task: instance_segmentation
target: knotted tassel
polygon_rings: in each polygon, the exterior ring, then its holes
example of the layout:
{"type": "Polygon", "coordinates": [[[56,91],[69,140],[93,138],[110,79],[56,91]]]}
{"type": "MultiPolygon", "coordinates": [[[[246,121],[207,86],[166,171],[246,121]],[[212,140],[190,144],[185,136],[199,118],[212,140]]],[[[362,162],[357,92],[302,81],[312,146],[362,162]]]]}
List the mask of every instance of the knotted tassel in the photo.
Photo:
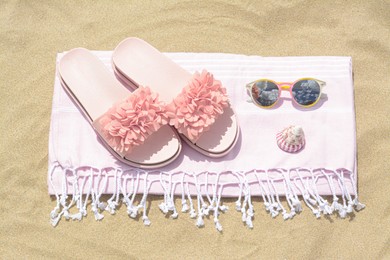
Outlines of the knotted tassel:
{"type": "Polygon", "coordinates": [[[178,212],[174,211],[171,216],[171,218],[176,219],[178,218],[178,212]]]}
{"type": "Polygon", "coordinates": [[[106,205],[105,210],[109,212],[112,216],[113,215],[116,213],[116,207],[118,204],[117,202],[112,200],[113,199],[109,199],[107,202],[107,207],[106,205]]]}
{"type": "Polygon", "coordinates": [[[63,215],[66,220],[69,220],[70,218],[69,208],[66,206],[64,206],[63,211],[63,215]]]}
{"type": "Polygon", "coordinates": [[[356,212],[357,211],[359,211],[365,208],[366,207],[365,204],[360,203],[357,197],[356,196],[354,200],[353,200],[356,212]]]}
{"type": "Polygon", "coordinates": [[[183,212],[183,213],[188,211],[189,209],[189,207],[185,199],[184,201],[183,199],[182,203],[182,207],[181,212],[183,212]]]}
{"type": "Polygon", "coordinates": [[[92,203],[91,206],[92,206],[91,210],[94,214],[95,220],[99,221],[103,219],[104,217],[104,215],[100,214],[98,211],[98,209],[96,203],[92,203]]]}
{"type": "Polygon", "coordinates": [[[204,222],[202,214],[199,214],[197,220],[196,225],[198,228],[203,227],[204,227],[204,222]]]}
{"type": "Polygon", "coordinates": [[[331,209],[334,211],[339,211],[340,209],[341,206],[342,208],[341,204],[338,203],[338,199],[339,200],[335,195],[333,198],[333,201],[331,205],[331,209]]]}
{"type": "Polygon", "coordinates": [[[227,208],[229,207],[225,205],[221,205],[219,208],[221,211],[225,213],[229,208],[227,208]]]}
{"type": "Polygon", "coordinates": [[[283,210],[282,213],[283,219],[286,220],[290,219],[290,214],[288,214],[286,210],[283,210]]]}
{"type": "Polygon", "coordinates": [[[51,211],[50,215],[50,219],[56,219],[58,217],[59,211],[59,206],[57,206],[51,211]]]}
{"type": "Polygon", "coordinates": [[[195,219],[197,215],[195,209],[192,208],[190,211],[190,218],[195,219]]]}
{"type": "Polygon", "coordinates": [[[84,206],[80,209],[80,213],[81,213],[83,217],[87,216],[87,213],[86,206],[84,206]]]}
{"type": "MultiPolygon", "coordinates": [[[[294,208],[296,213],[298,213],[302,211],[302,205],[300,201],[293,194],[289,194],[289,198],[293,207],[294,208]]],[[[303,196],[307,195],[309,194],[306,194],[303,196]]]]}
{"type": "Polygon", "coordinates": [[[51,211],[50,216],[50,222],[53,227],[57,226],[61,218],[62,214],[60,213],[59,212],[60,206],[58,205],[51,211]]]}
{"type": "Polygon", "coordinates": [[[252,217],[248,215],[245,222],[248,228],[253,229],[253,226],[252,217]]]}
{"type": "Polygon", "coordinates": [[[321,217],[321,212],[317,209],[315,209],[312,211],[315,216],[317,219],[321,217]]]}
{"type": "Polygon", "coordinates": [[[290,212],[289,217],[291,219],[296,215],[295,208],[292,208],[290,212]]]}
{"type": "Polygon", "coordinates": [[[271,206],[269,202],[264,202],[264,206],[266,211],[269,212],[270,212],[270,206],[271,206]]]}
{"type": "Polygon", "coordinates": [[[235,202],[235,208],[239,213],[241,210],[241,202],[242,201],[238,200],[235,202]]]}
{"type": "Polygon", "coordinates": [[[195,219],[197,215],[195,211],[193,203],[191,197],[189,189],[188,181],[186,184],[186,191],[190,206],[190,218],[195,219]]]}
{"type": "Polygon", "coordinates": [[[307,201],[308,202],[313,206],[315,206],[317,203],[317,201],[311,198],[311,196],[307,193],[305,193],[304,196],[307,201]]]}
{"type": "Polygon", "coordinates": [[[346,211],[348,214],[352,213],[353,211],[354,202],[352,201],[348,201],[348,203],[346,211]]]}
{"type": "Polygon", "coordinates": [[[50,222],[53,227],[57,226],[60,220],[61,216],[60,214],[58,215],[56,216],[58,217],[52,218],[51,217],[50,222]]]}
{"type": "Polygon", "coordinates": [[[332,210],[328,204],[328,203],[325,199],[324,201],[320,201],[319,205],[320,211],[321,211],[325,214],[329,215],[332,214],[332,210]]]}
{"type": "Polygon", "coordinates": [[[145,226],[150,226],[151,224],[151,222],[147,216],[146,215],[142,217],[143,222],[145,226]]]}
{"type": "Polygon", "coordinates": [[[173,201],[169,196],[168,194],[168,196],[166,206],[167,210],[170,211],[175,211],[175,207],[173,201]]]}
{"type": "Polygon", "coordinates": [[[222,225],[220,223],[217,217],[215,217],[214,220],[215,226],[218,231],[221,232],[223,231],[222,225]]]}
{"type": "Polygon", "coordinates": [[[252,205],[251,204],[248,208],[247,212],[248,216],[253,217],[254,215],[254,210],[252,205]]]}
{"type": "Polygon", "coordinates": [[[78,213],[71,215],[71,219],[74,220],[76,220],[81,221],[83,216],[81,212],[78,212],[78,213]]]}
{"type": "Polygon", "coordinates": [[[246,222],[247,217],[245,208],[243,207],[241,208],[242,218],[242,222],[246,222]]]}
{"type": "Polygon", "coordinates": [[[208,216],[209,216],[210,212],[210,206],[208,206],[205,204],[204,204],[201,210],[203,215],[208,216]]]}
{"type": "Polygon", "coordinates": [[[276,218],[279,214],[279,213],[276,209],[275,211],[272,207],[270,214],[271,213],[272,218],[276,218]]]}
{"type": "Polygon", "coordinates": [[[346,218],[347,213],[345,208],[344,207],[340,207],[339,212],[340,219],[341,218],[343,219],[346,218]]]}

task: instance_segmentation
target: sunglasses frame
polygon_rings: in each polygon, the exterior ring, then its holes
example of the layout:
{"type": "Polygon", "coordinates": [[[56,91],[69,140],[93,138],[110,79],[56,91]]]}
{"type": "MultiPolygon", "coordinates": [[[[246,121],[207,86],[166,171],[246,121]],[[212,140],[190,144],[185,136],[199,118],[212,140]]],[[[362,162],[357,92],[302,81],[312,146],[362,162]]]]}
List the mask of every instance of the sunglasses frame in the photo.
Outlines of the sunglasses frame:
{"type": "Polygon", "coordinates": [[[294,103],[300,107],[309,108],[315,105],[321,98],[322,93],[322,89],[326,86],[326,82],[313,78],[302,78],[298,79],[292,83],[288,82],[276,82],[276,81],[265,78],[261,78],[261,79],[256,80],[247,84],[246,83],[246,88],[249,92],[249,94],[252,100],[252,103],[261,108],[267,108],[265,109],[271,108],[277,104],[280,99],[281,94],[283,90],[288,90],[294,103]],[[312,80],[316,81],[319,85],[320,87],[320,91],[319,96],[316,101],[309,105],[304,105],[300,104],[296,101],[292,92],[292,90],[293,86],[298,82],[303,80],[312,80]],[[257,83],[262,81],[269,81],[273,83],[278,87],[279,91],[277,100],[271,105],[269,106],[261,106],[254,98],[252,94],[252,89],[255,85],[257,83]]]}

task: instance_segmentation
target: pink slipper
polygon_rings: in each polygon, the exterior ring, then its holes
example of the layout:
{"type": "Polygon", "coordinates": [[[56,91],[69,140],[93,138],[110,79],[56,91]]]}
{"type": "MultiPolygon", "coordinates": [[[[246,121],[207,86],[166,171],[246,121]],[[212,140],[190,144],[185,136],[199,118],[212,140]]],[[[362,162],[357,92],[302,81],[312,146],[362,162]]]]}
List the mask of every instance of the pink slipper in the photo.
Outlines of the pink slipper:
{"type": "Polygon", "coordinates": [[[154,90],[148,87],[140,87],[132,93],[120,83],[116,79],[99,59],[84,48],[78,48],[70,51],[62,58],[59,64],[59,73],[63,87],[80,109],[91,124],[104,145],[118,160],[132,166],[149,169],[161,167],[175,160],[181,150],[181,144],[180,137],[168,124],[169,119],[166,113],[166,105],[160,101],[158,96],[154,90]]]}
{"type": "Polygon", "coordinates": [[[161,53],[148,43],[138,38],[127,38],[117,46],[112,56],[113,68],[118,77],[127,84],[135,88],[141,85],[147,85],[153,87],[167,105],[167,114],[169,118],[169,124],[177,129],[186,143],[199,152],[210,157],[220,157],[226,155],[234,146],[237,141],[239,133],[236,117],[227,99],[226,91],[219,81],[214,79],[212,75],[206,71],[192,75],[161,53]]]}

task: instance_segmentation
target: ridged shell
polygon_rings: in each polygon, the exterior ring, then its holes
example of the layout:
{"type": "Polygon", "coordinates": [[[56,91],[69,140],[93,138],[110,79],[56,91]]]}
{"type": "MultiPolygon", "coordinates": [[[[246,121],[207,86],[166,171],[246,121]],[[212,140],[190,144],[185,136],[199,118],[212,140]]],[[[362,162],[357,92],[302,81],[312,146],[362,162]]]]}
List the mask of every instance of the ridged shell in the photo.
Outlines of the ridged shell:
{"type": "Polygon", "coordinates": [[[276,136],[277,143],[279,147],[279,148],[286,152],[293,153],[300,151],[304,146],[305,144],[305,138],[304,133],[302,127],[298,126],[290,126],[280,131],[276,136]]]}

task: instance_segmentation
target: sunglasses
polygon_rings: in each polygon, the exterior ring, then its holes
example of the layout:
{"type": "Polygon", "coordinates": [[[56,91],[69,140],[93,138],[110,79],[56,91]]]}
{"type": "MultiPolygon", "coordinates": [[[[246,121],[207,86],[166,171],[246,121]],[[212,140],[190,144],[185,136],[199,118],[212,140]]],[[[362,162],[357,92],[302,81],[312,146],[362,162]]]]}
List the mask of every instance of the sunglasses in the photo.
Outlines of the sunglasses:
{"type": "Polygon", "coordinates": [[[292,83],[284,82],[276,82],[272,80],[266,79],[260,79],[253,82],[247,84],[246,87],[252,99],[253,103],[260,107],[265,108],[270,108],[275,105],[280,98],[282,90],[288,90],[295,103],[300,106],[307,108],[315,105],[319,100],[321,96],[322,89],[326,84],[325,82],[317,79],[311,78],[302,78],[292,83]]]}

